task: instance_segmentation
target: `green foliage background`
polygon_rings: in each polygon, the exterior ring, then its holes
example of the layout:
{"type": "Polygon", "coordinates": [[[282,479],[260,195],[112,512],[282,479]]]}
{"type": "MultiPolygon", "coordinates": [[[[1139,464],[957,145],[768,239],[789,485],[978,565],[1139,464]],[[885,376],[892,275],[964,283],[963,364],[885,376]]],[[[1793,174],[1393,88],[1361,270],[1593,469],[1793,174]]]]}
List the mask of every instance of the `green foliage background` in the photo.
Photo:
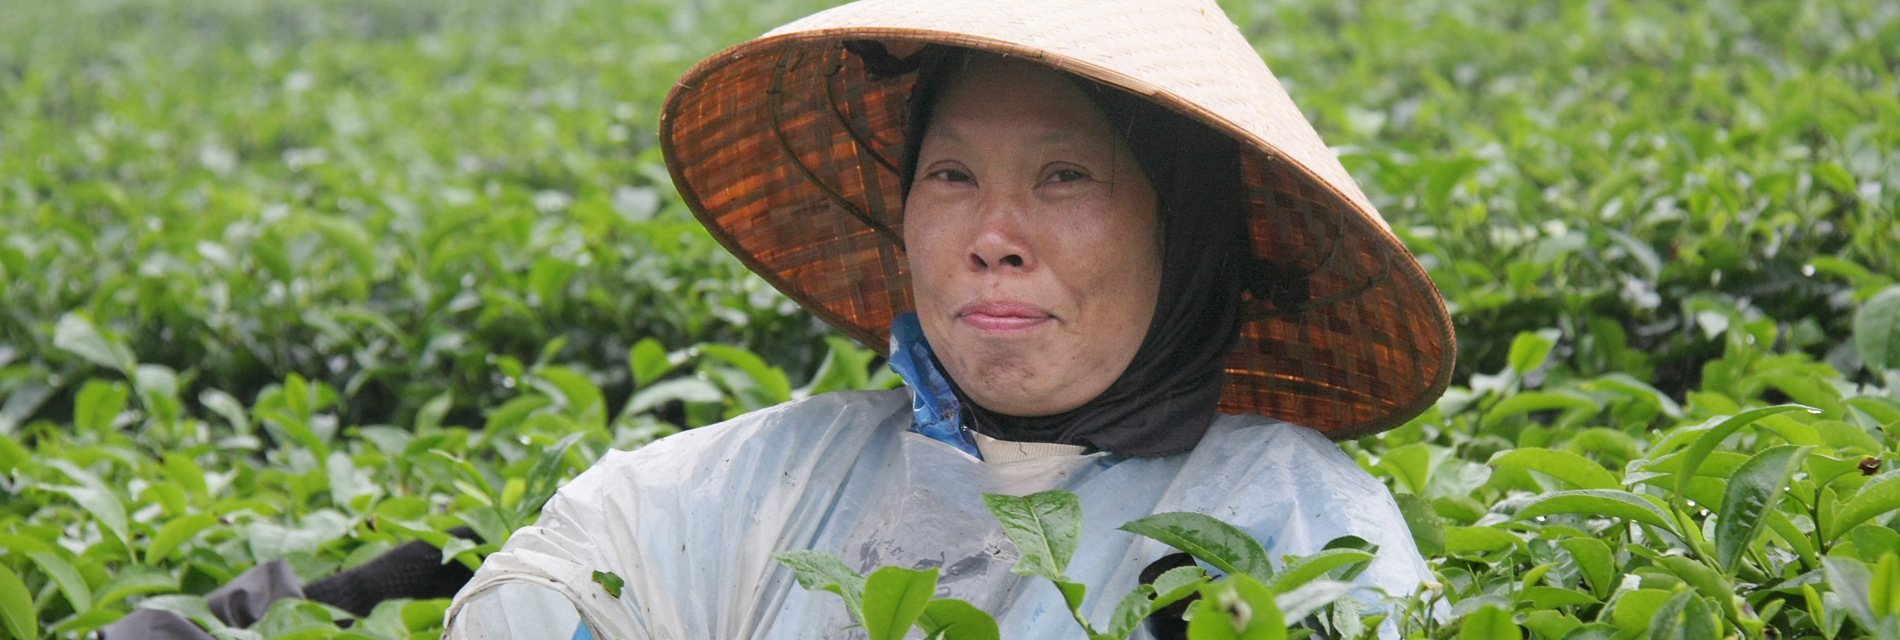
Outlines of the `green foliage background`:
{"type": "MultiPolygon", "coordinates": [[[[793,1],[74,0],[0,3],[0,535],[0,635],[76,637],[141,605],[195,611],[192,598],[259,561],[285,556],[310,580],[420,536],[474,561],[481,553],[434,533],[465,522],[497,539],[532,518],[547,490],[604,452],[813,392],[895,384],[869,352],[839,339],[723,254],[677,203],[653,144],[657,106],[673,80],[698,58],[827,4],[793,1]]],[[[1418,634],[1457,635],[1465,615],[1543,636],[1705,628],[1682,621],[1712,610],[1733,635],[1888,635],[1900,565],[1880,562],[1900,541],[1890,524],[1900,485],[1887,485],[1900,415],[1889,367],[1900,366],[1896,206],[1900,204],[1900,3],[1876,0],[1697,2],[1449,0],[1230,0],[1227,9],[1444,291],[1461,338],[1455,387],[1433,411],[1401,429],[1345,447],[1396,491],[1442,581],[1450,618],[1407,627],[1418,634]],[[1796,465],[1752,530],[1722,534],[1724,500],[1739,470],[1796,465]],[[1661,525],[1633,513],[1525,507],[1572,489],[1655,497],[1661,525]],[[1792,401],[1818,409],[1767,416],[1711,442],[1688,474],[1677,473],[1720,417],[1792,401]]],[[[351,631],[385,638],[434,633],[441,603],[398,603],[351,631]]],[[[336,634],[334,610],[286,604],[260,635],[336,634]]]]}

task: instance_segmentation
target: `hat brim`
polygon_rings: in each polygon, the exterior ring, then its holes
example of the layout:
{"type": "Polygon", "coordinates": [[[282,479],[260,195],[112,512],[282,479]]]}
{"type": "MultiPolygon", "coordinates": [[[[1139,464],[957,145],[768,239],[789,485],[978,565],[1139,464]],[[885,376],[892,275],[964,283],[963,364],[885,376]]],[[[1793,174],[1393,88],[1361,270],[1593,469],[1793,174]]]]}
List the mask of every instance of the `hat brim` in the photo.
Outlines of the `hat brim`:
{"type": "Polygon", "coordinates": [[[843,28],[794,31],[746,42],[701,61],[679,81],[665,103],[659,135],[666,161],[682,199],[717,240],[756,273],[821,319],[874,350],[886,351],[891,318],[911,310],[898,174],[913,77],[875,78],[842,46],[845,41],[876,40],[897,51],[923,44],[946,44],[1029,59],[1138,94],[1241,140],[1252,244],[1260,257],[1307,276],[1300,295],[1277,300],[1244,299],[1247,321],[1225,365],[1227,377],[1219,406],[1223,412],[1261,414],[1313,428],[1336,440],[1360,437],[1400,425],[1428,409],[1448,385],[1456,344],[1446,308],[1428,276],[1353,186],[1316,170],[1249,126],[1127,73],[1009,41],[929,29],[843,28]]]}

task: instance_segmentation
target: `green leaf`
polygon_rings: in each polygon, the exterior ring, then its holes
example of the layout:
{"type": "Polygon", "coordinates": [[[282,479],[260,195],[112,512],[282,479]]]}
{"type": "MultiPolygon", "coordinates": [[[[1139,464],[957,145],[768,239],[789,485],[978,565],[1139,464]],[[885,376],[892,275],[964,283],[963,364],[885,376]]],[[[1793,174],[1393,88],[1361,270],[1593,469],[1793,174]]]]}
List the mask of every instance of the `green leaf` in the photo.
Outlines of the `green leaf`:
{"type": "Polygon", "coordinates": [[[60,589],[65,594],[75,613],[84,613],[93,607],[92,594],[87,583],[78,570],[57,554],[46,552],[28,552],[24,554],[33,561],[60,589]]]}
{"type": "Polygon", "coordinates": [[[205,500],[210,498],[204,470],[188,456],[173,452],[163,454],[163,468],[166,478],[180,487],[191,496],[205,500]]]}
{"type": "Polygon", "coordinates": [[[1362,588],[1352,583],[1334,580],[1314,580],[1288,592],[1277,594],[1275,598],[1276,605],[1286,619],[1298,621],[1319,610],[1345,597],[1355,589],[1362,588]]]}
{"type": "Polygon", "coordinates": [[[119,371],[129,376],[137,364],[136,359],[131,351],[122,340],[100,331],[88,317],[74,313],[66,313],[55,324],[54,346],[98,365],[119,371]]]}
{"type": "Polygon", "coordinates": [[[983,499],[988,509],[1001,525],[1007,536],[1017,545],[1022,555],[1011,571],[1020,575],[1038,576],[1061,582],[1068,563],[1075,550],[1081,533],[1083,521],[1079,500],[1074,494],[1063,491],[1046,491],[1022,497],[985,493],[983,499]]]}
{"type": "Polygon", "coordinates": [[[16,640],[38,640],[39,634],[37,611],[32,594],[19,576],[10,571],[0,571],[0,623],[4,623],[4,627],[16,640]]]}
{"type": "Polygon", "coordinates": [[[1656,614],[1668,600],[1677,594],[1670,591],[1655,589],[1633,589],[1622,592],[1612,603],[1612,619],[1617,628],[1627,634],[1634,635],[1646,631],[1656,614]]]}
{"type": "Polygon", "coordinates": [[[1155,590],[1153,607],[1157,609],[1164,608],[1192,595],[1203,585],[1212,580],[1199,566],[1190,565],[1171,569],[1156,577],[1152,584],[1155,590]]]}
{"type": "Polygon", "coordinates": [[[1732,574],[1747,548],[1762,528],[1764,513],[1775,508],[1794,473],[1802,468],[1803,459],[1812,448],[1783,445],[1763,451],[1747,461],[1728,480],[1715,534],[1717,564],[1732,574]]]}
{"type": "Polygon", "coordinates": [[[1506,451],[1493,455],[1489,463],[1494,466],[1512,466],[1542,473],[1562,480],[1580,489],[1619,489],[1621,485],[1615,475],[1587,457],[1565,451],[1536,448],[1525,448],[1506,451]]]}
{"type": "Polygon", "coordinates": [[[1543,610],[1529,612],[1525,617],[1523,626],[1543,638],[1564,638],[1570,633],[1584,625],[1578,618],[1555,611],[1543,610]]]}
{"type": "Polygon", "coordinates": [[[1155,607],[1154,598],[1157,590],[1151,585],[1138,585],[1118,602],[1110,617],[1110,622],[1106,636],[1119,640],[1129,635],[1145,619],[1152,613],[1155,607]]]}
{"type": "Polygon", "coordinates": [[[1871,573],[1868,589],[1868,595],[1871,613],[1875,619],[1884,619],[1900,613],[1900,557],[1889,552],[1880,556],[1871,573]]]}
{"type": "Polygon", "coordinates": [[[1294,561],[1272,576],[1269,585],[1276,594],[1285,593],[1321,576],[1334,569],[1362,562],[1369,562],[1374,558],[1373,554],[1351,549],[1332,549],[1309,555],[1294,561]]]}
{"type": "Polygon", "coordinates": [[[629,351],[629,364],[636,386],[643,389],[657,381],[676,366],[669,358],[667,352],[657,339],[649,337],[640,340],[629,351]]]}
{"type": "Polygon", "coordinates": [[[1842,504],[1834,514],[1825,531],[1825,539],[1831,542],[1837,540],[1852,528],[1877,516],[1900,508],[1900,476],[1896,476],[1870,483],[1861,488],[1860,492],[1842,504]]]}
{"type": "Polygon", "coordinates": [[[1568,551],[1595,595],[1599,598],[1608,597],[1617,585],[1617,569],[1614,557],[1608,545],[1598,539],[1587,537],[1568,537],[1559,541],[1559,546],[1568,551]]]}
{"type": "Polygon", "coordinates": [[[706,381],[694,378],[686,377],[661,382],[647,387],[635,393],[623,411],[623,415],[638,415],[662,406],[671,401],[677,400],[687,403],[713,403],[723,401],[726,395],[717,387],[706,381]]]}
{"type": "Polygon", "coordinates": [[[872,640],[901,640],[925,610],[926,604],[935,592],[939,569],[914,570],[893,566],[884,566],[873,572],[865,581],[863,595],[863,625],[872,640]]]}
{"type": "Polygon", "coordinates": [[[877,356],[876,352],[858,346],[851,339],[840,336],[827,336],[825,340],[829,348],[823,361],[807,386],[799,391],[799,395],[814,395],[831,391],[865,389],[870,386],[869,373],[871,363],[877,356]]]}
{"type": "Polygon", "coordinates": [[[922,613],[917,620],[917,626],[933,637],[939,637],[945,640],[1000,640],[1000,634],[997,624],[991,615],[980,610],[966,601],[946,598],[930,600],[924,607],[922,613]]]}
{"type": "Polygon", "coordinates": [[[547,383],[543,390],[553,390],[564,400],[563,413],[578,423],[590,429],[605,429],[607,425],[606,404],[601,391],[588,378],[565,367],[549,366],[536,371],[535,377],[547,383]]]}
{"type": "Polygon", "coordinates": [[[1652,497],[1619,490],[1575,490],[1550,493],[1537,497],[1522,507],[1515,516],[1519,520],[1558,513],[1581,514],[1591,516],[1610,516],[1647,524],[1674,532],[1673,519],[1663,510],[1667,507],[1652,497]]]}
{"type": "Polygon", "coordinates": [[[1552,609],[1564,606],[1586,606],[1600,604],[1599,600],[1586,593],[1576,590],[1546,586],[1532,586],[1524,589],[1518,597],[1521,601],[1529,602],[1537,609],[1552,609]]]}
{"type": "Polygon", "coordinates": [[[624,579],[612,572],[596,571],[591,572],[592,580],[599,585],[611,596],[616,599],[621,598],[625,584],[624,579]]]}
{"type": "Polygon", "coordinates": [[[1273,572],[1268,556],[1257,540],[1238,528],[1210,516],[1184,512],[1171,512],[1152,515],[1125,524],[1119,529],[1157,540],[1211,565],[1230,575],[1247,575],[1264,582],[1271,579],[1273,572]]]}
{"type": "Polygon", "coordinates": [[[695,347],[701,354],[724,362],[742,371],[757,384],[764,394],[765,405],[774,405],[790,400],[791,385],[785,373],[776,367],[772,367],[756,354],[742,348],[714,343],[702,343],[695,347]]]}
{"type": "Polygon", "coordinates": [[[1809,407],[1792,404],[1782,404],[1743,412],[1731,417],[1711,420],[1712,426],[1695,440],[1682,455],[1682,467],[1675,473],[1675,494],[1679,497],[1685,494],[1696,470],[1714,449],[1731,434],[1763,417],[1798,410],[1813,410],[1809,407]]]}
{"type": "Polygon", "coordinates": [[[1526,391],[1508,397],[1497,403],[1485,414],[1482,423],[1485,428],[1489,428],[1507,418],[1528,413],[1543,411],[1584,409],[1595,410],[1600,407],[1599,403],[1591,398],[1568,391],[1545,392],[1541,391],[1526,391]]]}
{"type": "Polygon", "coordinates": [[[110,429],[114,420],[124,411],[129,393],[123,384],[96,379],[87,381],[75,399],[73,425],[76,430],[87,433],[103,433],[110,429]]]}
{"type": "Polygon", "coordinates": [[[1870,593],[1872,574],[1866,565],[1850,558],[1823,556],[1821,561],[1828,586],[1833,593],[1838,594],[1844,609],[1864,628],[1875,628],[1876,621],[1872,612],[1870,593]]]}
{"type": "Polygon", "coordinates": [[[1454,554],[1489,553],[1514,548],[1522,542],[1518,537],[1505,531],[1487,526],[1472,526],[1470,527],[1451,527],[1446,530],[1447,551],[1454,554]]]}
{"type": "Polygon", "coordinates": [[[1722,637],[1720,621],[1704,600],[1691,592],[1683,592],[1673,596],[1657,609],[1650,622],[1648,637],[1652,640],[1717,640],[1722,637]]]}
{"type": "Polygon", "coordinates": [[[542,451],[534,466],[525,477],[524,493],[516,509],[518,519],[525,522],[537,514],[558,489],[564,469],[566,454],[573,445],[587,434],[578,432],[569,434],[542,451]]]}
{"type": "Polygon", "coordinates": [[[1671,418],[1680,418],[1684,415],[1681,406],[1667,394],[1652,386],[1625,373],[1617,372],[1599,377],[1585,384],[1584,388],[1589,390],[1606,389],[1617,391],[1635,397],[1646,398],[1654,402],[1664,415],[1671,418]]]}
{"type": "Polygon", "coordinates": [[[1188,636],[1197,640],[1284,640],[1286,633],[1285,623],[1269,588],[1246,574],[1234,574],[1225,580],[1204,586],[1201,590],[1201,600],[1194,606],[1188,628],[1188,636]]]}
{"type": "Polygon", "coordinates": [[[1519,375],[1528,373],[1542,365],[1561,336],[1561,332],[1555,329],[1544,329],[1534,332],[1521,332],[1513,339],[1508,352],[1508,363],[1519,375]]]}
{"type": "Polygon", "coordinates": [[[792,570],[801,587],[810,590],[825,590],[840,595],[845,601],[847,609],[855,620],[862,624],[865,619],[862,605],[865,588],[865,579],[847,566],[834,554],[808,550],[774,552],[771,557],[792,570]]]}
{"type": "Polygon", "coordinates": [[[1462,620],[1461,628],[1458,636],[1458,640],[1522,640],[1522,629],[1513,622],[1509,613],[1495,606],[1483,606],[1466,614],[1462,620]]]}
{"type": "Polygon", "coordinates": [[[1384,469],[1400,481],[1404,488],[1415,494],[1423,494],[1426,489],[1431,466],[1430,451],[1422,442],[1390,449],[1380,456],[1379,467],[1384,469]]]}
{"type": "Polygon", "coordinates": [[[1854,343],[1866,367],[1877,374],[1891,368],[1900,368],[1900,286],[1890,286],[1863,303],[1853,318],[1853,334],[1854,343]]]}
{"type": "Polygon", "coordinates": [[[450,600],[446,599],[416,601],[403,606],[400,612],[400,617],[406,629],[413,632],[429,630],[440,626],[443,622],[450,600]]]}
{"type": "Polygon", "coordinates": [[[1072,617],[1088,636],[1093,636],[1097,633],[1080,611],[1086,595],[1087,590],[1086,585],[1064,579],[1053,579],[1052,581],[1064,598],[1064,603],[1072,617]]]}
{"type": "Polygon", "coordinates": [[[177,591],[179,587],[178,580],[166,571],[147,567],[128,567],[122,569],[109,581],[94,593],[95,606],[104,607],[134,595],[177,591]]]}
{"type": "Polygon", "coordinates": [[[219,519],[214,514],[200,513],[172,519],[164,524],[152,538],[146,554],[147,562],[161,562],[169,559],[170,555],[181,544],[193,537],[202,530],[218,523],[219,519]]]}
{"type": "Polygon", "coordinates": [[[1396,502],[1420,553],[1428,557],[1444,553],[1446,541],[1445,522],[1434,509],[1431,504],[1414,494],[1406,493],[1392,494],[1396,502]]]}
{"type": "MultiPolygon", "coordinates": [[[[1801,588],[1807,612],[1814,621],[1825,638],[1833,639],[1846,618],[1833,612],[1837,607],[1828,607],[1828,599],[1819,594],[1812,584],[1802,584],[1801,588]]],[[[1835,602],[1839,602],[1839,595],[1830,590],[1827,595],[1832,597],[1835,602]]]]}
{"type": "Polygon", "coordinates": [[[1657,559],[1657,563],[1670,571],[1703,596],[1717,603],[1726,603],[1724,608],[1730,615],[1730,619],[1739,619],[1733,603],[1736,595],[1732,582],[1726,577],[1698,561],[1684,556],[1674,555],[1666,555],[1657,559]]]}
{"type": "Polygon", "coordinates": [[[63,459],[51,459],[44,464],[59,470],[81,486],[47,487],[67,495],[98,522],[100,526],[115,536],[127,550],[128,554],[132,553],[130,542],[128,518],[122,501],[108,486],[95,475],[63,459]]]}

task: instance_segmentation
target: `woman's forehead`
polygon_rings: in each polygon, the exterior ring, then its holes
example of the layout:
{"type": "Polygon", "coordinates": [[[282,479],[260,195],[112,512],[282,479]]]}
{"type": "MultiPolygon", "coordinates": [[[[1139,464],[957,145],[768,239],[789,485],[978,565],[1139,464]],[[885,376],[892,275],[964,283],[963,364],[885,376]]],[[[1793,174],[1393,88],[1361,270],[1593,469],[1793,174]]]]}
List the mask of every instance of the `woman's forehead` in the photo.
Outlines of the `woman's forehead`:
{"type": "Polygon", "coordinates": [[[927,137],[939,137],[951,142],[970,142],[975,139],[1004,136],[1026,146],[1054,146],[1113,141],[1107,117],[1071,78],[1061,72],[1033,63],[1010,59],[985,57],[974,59],[951,79],[937,101],[927,137]]]}

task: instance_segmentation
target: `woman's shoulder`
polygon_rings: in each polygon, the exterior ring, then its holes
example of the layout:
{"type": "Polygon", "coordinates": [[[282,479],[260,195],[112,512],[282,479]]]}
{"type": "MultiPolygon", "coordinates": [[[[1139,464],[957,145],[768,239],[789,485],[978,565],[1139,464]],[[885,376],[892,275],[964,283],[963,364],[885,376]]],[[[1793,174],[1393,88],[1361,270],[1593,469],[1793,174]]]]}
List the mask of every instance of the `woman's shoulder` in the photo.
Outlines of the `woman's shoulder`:
{"type": "Polygon", "coordinates": [[[1196,461],[1230,469],[1241,468],[1251,469],[1255,474],[1281,476],[1287,481],[1302,484],[1319,482],[1333,485],[1337,488],[1386,494],[1385,488],[1333,442],[1317,430],[1274,418],[1252,414],[1224,415],[1216,420],[1202,441],[1190,455],[1191,463],[1196,461]]]}
{"type": "Polygon", "coordinates": [[[630,478],[644,484],[676,484],[702,482],[739,463],[756,465],[774,457],[769,466],[795,464],[795,460],[830,455],[855,455],[885,423],[897,416],[908,414],[908,393],[898,390],[828,392],[747,413],[722,422],[679,432],[632,451],[611,451],[567,486],[563,492],[583,491],[603,481],[623,487],[630,478]]]}

